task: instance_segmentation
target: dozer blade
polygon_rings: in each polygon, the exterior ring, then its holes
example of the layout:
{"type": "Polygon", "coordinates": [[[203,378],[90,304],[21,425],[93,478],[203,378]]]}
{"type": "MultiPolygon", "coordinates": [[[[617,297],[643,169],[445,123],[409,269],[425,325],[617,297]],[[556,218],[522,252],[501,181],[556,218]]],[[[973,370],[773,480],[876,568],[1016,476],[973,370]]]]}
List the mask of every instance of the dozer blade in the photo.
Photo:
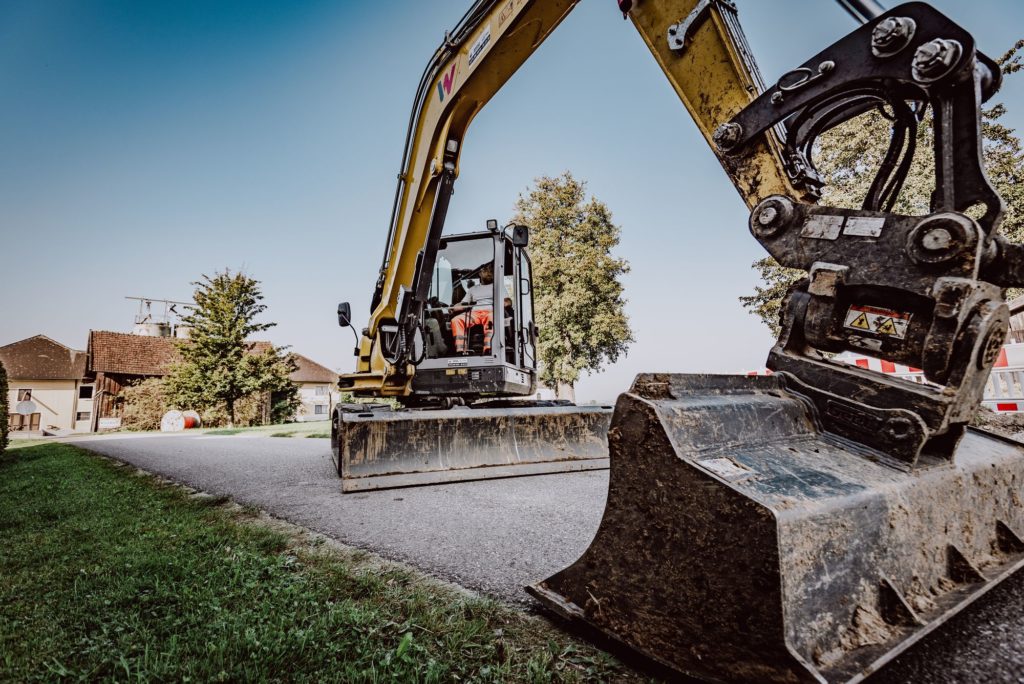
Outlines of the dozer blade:
{"type": "Polygon", "coordinates": [[[979,431],[968,430],[951,464],[913,472],[899,469],[880,455],[819,431],[807,402],[785,390],[780,377],[641,375],[618,401],[609,434],[611,461],[610,484],[605,514],[591,546],[574,565],[527,589],[557,614],[581,622],[683,674],[719,681],[823,682],[860,681],[1022,566],[1024,562],[1022,487],[1024,483],[1024,445],[979,431]]]}
{"type": "Polygon", "coordinates": [[[607,433],[612,413],[610,407],[590,406],[559,406],[506,409],[480,409],[405,411],[382,411],[336,414],[332,431],[332,451],[344,492],[371,490],[450,482],[608,468],[607,433]]]}

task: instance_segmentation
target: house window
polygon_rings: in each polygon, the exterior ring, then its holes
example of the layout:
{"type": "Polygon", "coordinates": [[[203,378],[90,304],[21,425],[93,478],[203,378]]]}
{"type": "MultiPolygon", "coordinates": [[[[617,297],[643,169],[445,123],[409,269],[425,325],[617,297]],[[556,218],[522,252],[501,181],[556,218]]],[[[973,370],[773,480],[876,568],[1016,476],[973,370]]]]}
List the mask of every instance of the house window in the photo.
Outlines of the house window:
{"type": "Polygon", "coordinates": [[[27,401],[31,401],[32,395],[32,389],[18,389],[17,400],[18,402],[27,401]]]}
{"type": "Polygon", "coordinates": [[[89,400],[93,398],[94,385],[83,385],[79,387],[79,393],[78,398],[84,400],[89,400]]]}
{"type": "Polygon", "coordinates": [[[90,420],[91,416],[91,412],[76,412],[76,421],[86,421],[90,420]]]}
{"type": "Polygon", "coordinates": [[[315,389],[315,396],[327,396],[327,386],[317,386],[315,389]]]}
{"type": "Polygon", "coordinates": [[[327,411],[327,406],[322,404],[318,404],[314,406],[314,415],[326,415],[327,411]]]}

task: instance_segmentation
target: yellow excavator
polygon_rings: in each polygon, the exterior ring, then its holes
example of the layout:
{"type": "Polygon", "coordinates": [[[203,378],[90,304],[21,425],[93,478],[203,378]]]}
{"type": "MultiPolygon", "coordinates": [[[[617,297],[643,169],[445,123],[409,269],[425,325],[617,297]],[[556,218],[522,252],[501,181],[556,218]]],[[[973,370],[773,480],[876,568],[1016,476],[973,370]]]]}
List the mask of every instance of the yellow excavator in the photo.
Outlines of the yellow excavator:
{"type": "MultiPolygon", "coordinates": [[[[485,230],[465,235],[444,235],[443,230],[466,131],[477,113],[576,5],[578,0],[526,1],[476,1],[434,54],[420,79],[410,119],[383,259],[371,302],[370,319],[357,340],[355,372],[341,376],[340,389],[360,398],[390,399],[402,406],[397,412],[387,404],[340,404],[332,417],[332,451],[344,492],[454,481],[608,468],[606,433],[611,419],[611,406],[574,406],[567,402],[526,400],[537,388],[537,329],[534,322],[528,228],[489,221],[485,230]],[[479,302],[465,300],[487,288],[491,288],[479,302]]],[[[632,10],[633,21],[709,142],[715,123],[749,103],[759,87],[756,69],[734,16],[712,13],[716,3],[647,0],[642,11],[632,10]],[[697,10],[689,26],[679,26],[680,47],[673,52],[658,35],[668,17],[697,10]],[[715,33],[697,32],[710,16],[715,33]]],[[[775,138],[765,138],[740,158],[723,160],[740,193],[750,205],[773,193],[806,196],[789,181],[775,138]]],[[[351,326],[351,305],[338,305],[339,324],[351,326]]]]}
{"type": "MultiPolygon", "coordinates": [[[[749,232],[781,265],[807,273],[786,296],[779,338],[768,354],[769,377],[641,374],[617,401],[607,435],[610,475],[605,515],[590,546],[575,564],[526,589],[556,614],[686,675],[715,681],[854,682],[865,678],[1024,565],[1024,444],[968,427],[1009,326],[1003,288],[1024,286],[1024,250],[998,233],[1004,205],[985,175],[981,158],[981,105],[1000,88],[1000,70],[962,27],[924,3],[906,3],[886,12],[872,2],[842,1],[865,24],[770,84],[761,82],[730,0],[618,0],[750,209],[749,232]],[[859,210],[818,205],[824,180],[814,166],[815,144],[824,132],[875,109],[890,121],[890,145],[859,210]],[[935,178],[929,213],[919,217],[892,211],[917,150],[917,128],[931,121],[935,178]],[[919,384],[838,363],[832,355],[850,350],[921,368],[927,381],[919,384]]],[[[394,397],[412,404],[430,346],[472,289],[487,285],[483,260],[462,264],[441,256],[443,221],[467,127],[478,111],[575,6],[576,0],[478,0],[437,51],[424,74],[414,105],[387,249],[368,324],[359,342],[357,371],[342,378],[341,385],[361,396],[394,397]]],[[[333,443],[340,473],[413,479],[424,473],[388,471],[395,463],[435,473],[504,466],[489,458],[518,433],[498,416],[471,425],[450,417],[419,433],[393,427],[397,411],[334,414],[333,443]],[[481,435],[494,447],[474,450],[481,435]],[[402,446],[391,436],[415,437],[402,446]]],[[[525,229],[492,225],[490,352],[498,363],[519,363],[525,356],[506,347],[531,338],[522,309],[525,229]],[[510,285],[500,288],[508,259],[520,266],[510,285]],[[514,300],[507,318],[498,302],[514,300]]],[[[481,397],[528,385],[502,372],[504,386],[466,392],[481,397]]],[[[460,341],[469,352],[443,371],[459,383],[459,363],[474,356],[470,341],[460,341]]],[[[458,392],[433,385],[422,396],[458,392]]],[[[343,304],[338,320],[348,326],[351,310],[343,304]]]]}

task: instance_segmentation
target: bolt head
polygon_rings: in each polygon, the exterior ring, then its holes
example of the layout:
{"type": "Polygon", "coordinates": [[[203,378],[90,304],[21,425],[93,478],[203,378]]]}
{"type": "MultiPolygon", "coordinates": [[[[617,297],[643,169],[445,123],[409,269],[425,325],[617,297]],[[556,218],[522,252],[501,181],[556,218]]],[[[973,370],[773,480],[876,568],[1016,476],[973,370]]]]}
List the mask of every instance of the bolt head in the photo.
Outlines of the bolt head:
{"type": "Polygon", "coordinates": [[[775,221],[778,216],[778,210],[772,206],[766,206],[758,215],[757,220],[760,225],[765,226],[769,226],[775,221]]]}
{"type": "Polygon", "coordinates": [[[940,60],[945,51],[944,46],[938,40],[934,40],[919,47],[914,56],[914,65],[920,69],[924,69],[930,67],[940,60]]]}
{"type": "Polygon", "coordinates": [[[951,245],[953,241],[953,236],[950,231],[944,228],[934,228],[926,233],[922,238],[922,245],[924,249],[931,251],[936,251],[948,249],[951,245]]]}
{"type": "Polygon", "coordinates": [[[900,39],[907,35],[907,27],[903,19],[898,17],[889,17],[877,24],[872,33],[872,45],[884,48],[889,47],[900,39]]]}
{"type": "Polygon", "coordinates": [[[793,201],[787,197],[780,195],[775,195],[766,199],[756,206],[752,212],[749,225],[753,234],[760,239],[773,237],[783,230],[792,222],[795,210],[793,201]]]}
{"type": "Polygon", "coordinates": [[[910,419],[903,417],[894,417],[887,420],[884,430],[885,435],[890,439],[896,441],[903,441],[914,434],[913,425],[910,419]]]}
{"type": "Polygon", "coordinates": [[[713,135],[713,140],[718,147],[724,151],[728,151],[737,145],[741,138],[743,131],[740,124],[730,122],[723,124],[717,128],[713,135]]]}
{"type": "Polygon", "coordinates": [[[912,61],[912,69],[914,77],[921,81],[932,81],[937,80],[948,73],[960,56],[962,48],[959,42],[947,39],[937,38],[918,47],[912,61]]]}
{"type": "Polygon", "coordinates": [[[888,17],[875,26],[872,33],[871,44],[873,54],[877,57],[890,57],[900,52],[909,45],[916,31],[916,22],[908,17],[888,17]]]}
{"type": "Polygon", "coordinates": [[[889,17],[884,20],[874,27],[872,34],[872,44],[880,46],[886,46],[894,41],[899,34],[901,28],[900,24],[895,17],[889,17]]]}

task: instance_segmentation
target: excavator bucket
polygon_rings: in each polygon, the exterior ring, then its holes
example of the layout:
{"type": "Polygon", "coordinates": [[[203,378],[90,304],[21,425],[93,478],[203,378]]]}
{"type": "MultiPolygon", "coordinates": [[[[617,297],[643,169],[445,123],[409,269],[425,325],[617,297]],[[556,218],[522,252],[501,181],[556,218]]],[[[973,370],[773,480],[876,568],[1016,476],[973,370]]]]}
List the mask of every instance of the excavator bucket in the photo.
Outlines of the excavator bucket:
{"type": "Polygon", "coordinates": [[[332,450],[343,491],[348,492],[483,479],[600,469],[608,468],[607,433],[612,413],[610,406],[570,406],[547,407],[397,411],[336,412],[332,428],[332,450]]]}
{"type": "Polygon", "coordinates": [[[914,471],[819,428],[811,403],[787,390],[784,376],[641,375],[618,401],[609,434],[610,484],[604,517],[590,547],[576,563],[527,590],[549,608],[684,674],[717,681],[854,682],[863,679],[1024,565],[1023,444],[969,428],[949,464],[914,471]]]}

